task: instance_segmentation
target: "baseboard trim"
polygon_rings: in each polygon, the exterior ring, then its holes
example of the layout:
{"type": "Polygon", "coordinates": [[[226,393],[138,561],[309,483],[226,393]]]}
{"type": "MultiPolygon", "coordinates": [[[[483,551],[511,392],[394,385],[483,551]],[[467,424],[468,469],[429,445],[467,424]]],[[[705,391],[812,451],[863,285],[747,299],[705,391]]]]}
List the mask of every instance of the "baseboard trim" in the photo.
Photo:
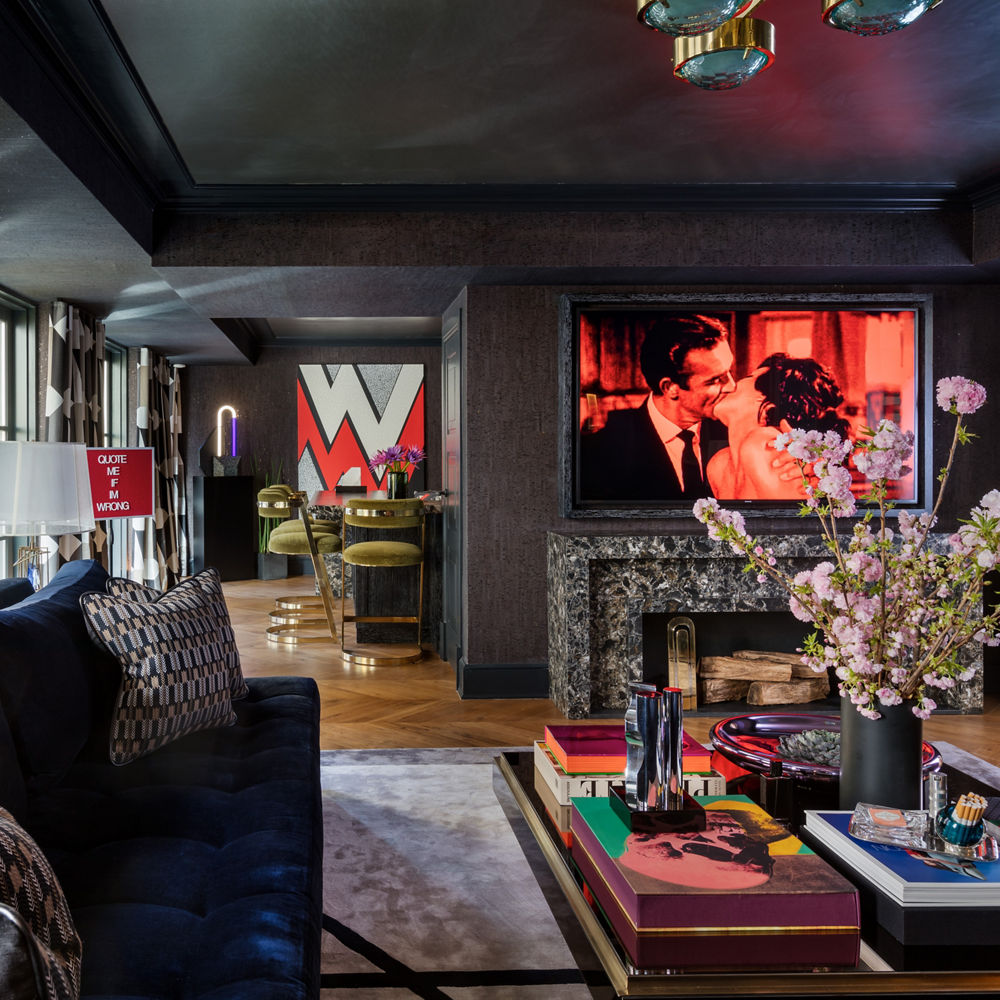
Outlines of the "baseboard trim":
{"type": "Polygon", "coordinates": [[[457,676],[457,689],[461,699],[540,698],[547,698],[549,694],[549,671],[547,663],[523,663],[469,664],[463,659],[459,660],[457,676]]]}

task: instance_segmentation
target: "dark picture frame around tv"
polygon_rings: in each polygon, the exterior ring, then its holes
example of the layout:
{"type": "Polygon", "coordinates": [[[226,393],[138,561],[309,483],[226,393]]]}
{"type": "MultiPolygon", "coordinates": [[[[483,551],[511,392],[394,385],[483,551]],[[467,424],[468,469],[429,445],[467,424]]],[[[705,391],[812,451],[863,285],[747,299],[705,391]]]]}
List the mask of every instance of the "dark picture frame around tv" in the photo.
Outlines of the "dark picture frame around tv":
{"type": "MultiPolygon", "coordinates": [[[[932,351],[932,295],[869,293],[757,293],[749,294],[577,294],[561,296],[559,323],[560,406],[560,494],[562,516],[581,518],[675,518],[691,516],[692,500],[657,478],[656,462],[665,463],[663,442],[652,434],[663,432],[643,372],[643,343],[678,328],[678,317],[724,328],[735,381],[752,375],[755,390],[762,370],[771,374],[787,368],[791,376],[770,381],[768,391],[783,403],[782,392],[797,403],[816,386],[849,438],[886,416],[915,435],[911,474],[896,486],[896,509],[928,510],[933,480],[931,455],[932,351]]],[[[707,417],[699,426],[705,473],[722,504],[752,516],[791,516],[800,510],[794,487],[753,491],[745,479],[718,476],[735,447],[709,466],[710,456],[727,447],[736,432],[733,400],[719,409],[730,425],[707,417]]],[[[866,484],[855,470],[854,492],[861,496],[866,484]]]]}

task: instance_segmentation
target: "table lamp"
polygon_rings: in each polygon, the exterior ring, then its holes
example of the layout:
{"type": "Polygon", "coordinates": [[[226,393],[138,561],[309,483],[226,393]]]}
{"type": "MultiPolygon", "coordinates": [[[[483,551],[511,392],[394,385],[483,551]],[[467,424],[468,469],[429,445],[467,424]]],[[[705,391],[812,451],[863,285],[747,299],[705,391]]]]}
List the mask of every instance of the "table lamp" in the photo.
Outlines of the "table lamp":
{"type": "Polygon", "coordinates": [[[0,537],[27,536],[30,543],[19,549],[15,569],[28,578],[37,590],[43,583],[44,562],[48,552],[39,545],[42,536],[57,536],[92,531],[95,527],[85,444],[47,442],[0,442],[0,537]]]}

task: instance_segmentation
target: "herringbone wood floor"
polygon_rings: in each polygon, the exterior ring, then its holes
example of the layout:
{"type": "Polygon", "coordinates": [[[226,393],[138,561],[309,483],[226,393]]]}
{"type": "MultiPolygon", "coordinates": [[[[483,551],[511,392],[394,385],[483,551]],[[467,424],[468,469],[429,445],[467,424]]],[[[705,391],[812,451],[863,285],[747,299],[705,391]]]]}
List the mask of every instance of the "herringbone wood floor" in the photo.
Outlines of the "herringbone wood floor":
{"type": "MultiPolygon", "coordinates": [[[[402,666],[361,667],[343,662],[338,644],[275,645],[266,640],[265,629],[276,596],[313,593],[312,577],[299,577],[286,580],[233,582],[224,585],[246,676],[291,674],[311,676],[318,682],[322,703],[321,745],[323,749],[485,746],[527,746],[541,737],[545,723],[565,721],[562,715],[548,699],[494,700],[461,700],[455,689],[455,676],[451,666],[431,654],[421,663],[402,666]]],[[[935,716],[924,725],[925,738],[946,740],[990,761],[1000,762],[1000,699],[989,698],[982,716],[935,716]]],[[[689,715],[684,727],[695,738],[705,742],[714,717],[689,715]]]]}

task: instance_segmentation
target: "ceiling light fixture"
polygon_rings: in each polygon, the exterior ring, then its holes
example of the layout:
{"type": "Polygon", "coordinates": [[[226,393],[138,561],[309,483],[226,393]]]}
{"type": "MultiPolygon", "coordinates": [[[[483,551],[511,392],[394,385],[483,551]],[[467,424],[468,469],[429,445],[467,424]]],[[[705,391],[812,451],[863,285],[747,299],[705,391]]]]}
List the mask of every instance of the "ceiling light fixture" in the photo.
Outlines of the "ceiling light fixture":
{"type": "Polygon", "coordinates": [[[823,21],[830,26],[864,36],[882,35],[908,26],[929,10],[939,5],[942,0],[823,0],[823,21]]]}
{"type": "Polygon", "coordinates": [[[677,37],[674,44],[674,75],[703,89],[718,90],[734,89],[772,65],[774,57],[774,26],[767,21],[740,17],[727,22],[712,31],[702,35],[677,37]]]}
{"type": "MultiPolygon", "coordinates": [[[[637,0],[637,18],[643,25],[672,36],[674,40],[674,75],[703,89],[726,90],[740,86],[773,64],[775,53],[775,28],[770,22],[747,16],[765,0],[637,0]]],[[[865,36],[885,34],[905,27],[939,4],[942,0],[822,0],[822,22],[839,29],[865,36]]]]}
{"type": "Polygon", "coordinates": [[[638,0],[638,20],[649,27],[674,36],[705,34],[733,18],[748,11],[755,4],[752,0],[679,0],[638,0]]]}

